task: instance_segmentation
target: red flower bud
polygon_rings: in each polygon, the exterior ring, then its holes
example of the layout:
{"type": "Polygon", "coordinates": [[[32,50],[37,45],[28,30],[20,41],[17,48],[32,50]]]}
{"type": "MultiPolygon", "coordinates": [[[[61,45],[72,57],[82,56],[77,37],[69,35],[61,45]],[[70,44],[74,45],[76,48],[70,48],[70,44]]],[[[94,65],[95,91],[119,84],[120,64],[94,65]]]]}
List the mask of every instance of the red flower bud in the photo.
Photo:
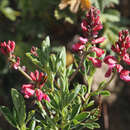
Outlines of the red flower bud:
{"type": "Polygon", "coordinates": [[[102,61],[98,59],[93,57],[89,57],[89,60],[91,60],[94,66],[100,68],[102,64],[101,65],[102,61]]]}
{"type": "Polygon", "coordinates": [[[96,44],[104,42],[106,38],[104,37],[99,37],[101,38],[94,39],[92,42],[92,44],[96,44]]]}
{"type": "Polygon", "coordinates": [[[104,50],[101,49],[96,47],[92,47],[92,51],[97,53],[95,54],[99,57],[100,57],[104,54],[104,50]]]}

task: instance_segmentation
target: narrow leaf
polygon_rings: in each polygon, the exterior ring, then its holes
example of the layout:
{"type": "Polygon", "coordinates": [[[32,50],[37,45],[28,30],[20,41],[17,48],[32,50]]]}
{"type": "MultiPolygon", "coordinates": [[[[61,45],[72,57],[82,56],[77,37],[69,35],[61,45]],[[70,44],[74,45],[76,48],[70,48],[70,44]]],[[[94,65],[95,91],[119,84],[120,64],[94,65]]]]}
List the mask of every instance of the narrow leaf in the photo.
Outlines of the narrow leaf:
{"type": "Polygon", "coordinates": [[[110,96],[112,94],[107,90],[103,90],[105,91],[100,91],[99,93],[104,96],[110,96]]]}
{"type": "Polygon", "coordinates": [[[89,117],[90,116],[90,112],[83,112],[81,113],[74,118],[75,119],[79,121],[81,121],[89,117]]]}
{"type": "Polygon", "coordinates": [[[14,127],[16,127],[16,123],[13,118],[13,116],[8,108],[4,106],[1,106],[0,109],[0,111],[8,122],[14,127]]]}
{"type": "Polygon", "coordinates": [[[11,94],[14,106],[16,110],[16,113],[20,127],[21,125],[22,127],[26,118],[25,104],[23,96],[15,89],[11,89],[11,94]]]}

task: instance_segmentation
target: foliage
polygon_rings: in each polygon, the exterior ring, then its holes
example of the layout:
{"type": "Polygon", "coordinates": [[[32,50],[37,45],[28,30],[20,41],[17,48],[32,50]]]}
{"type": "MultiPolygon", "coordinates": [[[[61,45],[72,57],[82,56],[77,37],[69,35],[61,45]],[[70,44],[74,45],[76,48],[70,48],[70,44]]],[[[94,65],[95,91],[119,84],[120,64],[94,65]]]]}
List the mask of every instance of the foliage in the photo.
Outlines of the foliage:
{"type": "MultiPolygon", "coordinates": [[[[10,41],[6,44],[2,43],[0,48],[8,58],[4,62],[9,62],[9,66],[19,71],[29,80],[29,84],[23,84],[22,88],[22,92],[25,98],[30,98],[30,99],[36,107],[27,112],[23,95],[18,90],[14,89],[11,90],[11,95],[14,107],[11,110],[7,107],[1,105],[0,110],[6,120],[14,127],[20,130],[31,129],[35,129],[56,130],[60,129],[64,130],[89,128],[90,129],[100,128],[100,126],[97,122],[99,119],[101,112],[101,108],[100,96],[110,96],[110,92],[105,89],[112,80],[116,72],[120,73],[120,78],[129,82],[129,71],[122,68],[119,63],[122,60],[129,64],[129,56],[126,51],[121,53],[122,49],[118,50],[118,61],[111,56],[107,57],[105,62],[109,65],[109,74],[113,73],[113,75],[109,81],[101,81],[101,82],[96,90],[92,92],[92,86],[93,76],[97,67],[101,67],[101,61],[104,59],[105,55],[100,57],[106,51],[96,48],[96,44],[103,42],[106,38],[94,36],[102,27],[101,22],[94,21],[99,28],[95,29],[93,25],[88,34],[86,33],[87,38],[80,41],[86,40],[86,43],[78,43],[72,48],[79,53],[74,54],[75,62],[66,68],[66,51],[65,47],[51,47],[50,38],[46,37],[44,41],[39,46],[41,47],[31,49],[31,52],[27,52],[26,56],[30,59],[34,66],[30,65],[30,61],[28,68],[34,70],[37,68],[41,71],[30,72],[30,76],[25,68],[25,71],[20,65],[20,58],[15,56],[12,47],[16,46],[10,41]],[[78,71],[85,79],[85,85],[77,82],[72,82],[78,71]],[[99,104],[95,106],[95,101],[91,99],[94,96],[98,96],[99,100],[99,104]],[[91,35],[91,29],[95,30],[95,34],[91,35]],[[91,51],[94,46],[97,51],[91,51]],[[108,63],[109,59],[114,63],[108,63]]],[[[25,0],[17,1],[15,7],[11,5],[8,0],[2,0],[0,7],[2,14],[0,17],[9,18],[9,28],[4,28],[6,30],[1,32],[1,39],[5,39],[5,33],[8,32],[7,39],[15,39],[19,44],[16,49],[16,53],[22,56],[32,43],[32,41],[37,43],[48,34],[54,36],[53,32],[57,32],[57,28],[55,31],[55,26],[60,28],[59,31],[63,30],[62,22],[66,23],[66,22],[77,25],[79,23],[78,19],[82,19],[80,15],[84,13],[80,8],[77,13],[77,16],[67,8],[61,11],[57,5],[61,2],[58,0],[44,0],[34,1],[36,0],[29,1],[25,0]],[[31,43],[29,46],[21,43],[31,43]],[[13,26],[14,31],[12,32],[11,27],[13,26]],[[19,50],[21,50],[21,54],[19,54],[19,50]]],[[[118,23],[116,27],[115,24],[120,22],[120,13],[115,9],[110,8],[109,4],[111,3],[118,4],[118,0],[107,0],[109,1],[96,0],[91,3],[101,10],[101,20],[104,26],[104,30],[100,34],[105,36],[108,41],[101,44],[102,47],[108,42],[114,42],[117,37],[117,33],[120,29],[118,23]]],[[[116,52],[117,46],[112,45],[116,52]]],[[[128,49],[130,45],[127,45],[123,48],[128,49]]],[[[122,33],[128,34],[127,30],[122,33]]],[[[5,71],[2,73],[7,72],[7,66],[5,71]]],[[[127,38],[127,43],[129,39],[127,38]]],[[[120,43],[121,41],[116,42],[120,43]]]]}

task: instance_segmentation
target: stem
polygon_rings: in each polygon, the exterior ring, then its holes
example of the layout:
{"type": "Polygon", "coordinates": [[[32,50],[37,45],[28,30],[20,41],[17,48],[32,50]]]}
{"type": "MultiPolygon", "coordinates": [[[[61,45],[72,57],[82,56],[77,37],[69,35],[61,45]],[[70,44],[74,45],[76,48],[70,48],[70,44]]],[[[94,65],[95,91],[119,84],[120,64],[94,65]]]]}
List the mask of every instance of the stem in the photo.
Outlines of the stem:
{"type": "Polygon", "coordinates": [[[54,122],[53,121],[48,115],[44,109],[41,102],[39,101],[38,100],[37,104],[42,113],[43,118],[45,118],[45,115],[49,123],[51,123],[51,124],[54,129],[55,130],[57,130],[56,123],[54,122]]]}
{"type": "MultiPolygon", "coordinates": [[[[85,106],[88,102],[91,96],[95,93],[105,88],[110,84],[114,77],[115,77],[116,73],[114,71],[114,73],[108,82],[104,84],[105,85],[101,88],[98,88],[96,91],[88,93],[86,93],[85,98],[85,104],[84,104],[85,106]]],[[[83,107],[84,107],[84,106],[83,105],[83,107]]]]}
{"type": "Polygon", "coordinates": [[[107,83],[105,83],[103,87],[99,88],[95,91],[90,94],[91,97],[94,93],[106,88],[111,82],[115,76],[116,75],[115,71],[114,73],[110,79],[107,83]]]}
{"type": "Polygon", "coordinates": [[[26,78],[32,81],[31,77],[25,72],[24,72],[20,66],[19,65],[18,69],[26,78]]]}
{"type": "Polygon", "coordinates": [[[81,68],[86,57],[86,55],[87,55],[91,52],[84,52],[82,56],[81,55],[81,59],[78,67],[76,70],[72,75],[69,80],[69,83],[72,81],[77,74],[80,68],[81,68]]]}
{"type": "MultiPolygon", "coordinates": [[[[23,70],[20,66],[18,66],[18,70],[28,79],[32,81],[31,77],[25,72],[23,70]]],[[[8,60],[13,63],[15,63],[17,62],[12,59],[10,57],[8,60]]]]}

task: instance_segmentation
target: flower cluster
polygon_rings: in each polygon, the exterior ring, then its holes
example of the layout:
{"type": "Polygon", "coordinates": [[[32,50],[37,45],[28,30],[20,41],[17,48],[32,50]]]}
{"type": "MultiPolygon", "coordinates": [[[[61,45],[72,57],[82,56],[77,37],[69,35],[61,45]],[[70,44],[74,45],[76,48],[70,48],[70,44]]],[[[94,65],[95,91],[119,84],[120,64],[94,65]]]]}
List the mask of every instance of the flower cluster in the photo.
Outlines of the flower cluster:
{"type": "MultiPolygon", "coordinates": [[[[44,85],[45,82],[47,78],[47,76],[42,72],[39,73],[38,69],[37,71],[36,69],[35,73],[31,72],[29,78],[29,79],[33,81],[33,83],[27,84],[23,84],[22,87],[22,91],[21,89],[22,93],[26,96],[23,97],[28,98],[29,98],[33,96],[36,96],[38,101],[41,101],[43,99],[48,101],[49,103],[50,99],[49,96],[46,94],[41,91],[43,90],[41,90],[44,85]]],[[[14,53],[15,46],[15,42],[13,41],[8,41],[8,43],[4,42],[0,44],[0,49],[1,53],[7,56],[9,61],[11,65],[14,69],[18,69],[19,67],[20,71],[24,71],[22,72],[26,74],[24,75],[27,75],[24,70],[20,67],[20,58],[15,56],[14,53]]],[[[34,47],[32,47],[31,52],[33,55],[37,56],[36,50],[38,50],[34,47]]]]}
{"type": "Polygon", "coordinates": [[[73,45],[72,48],[75,51],[79,51],[84,49],[85,48],[85,44],[88,42],[92,43],[93,45],[104,42],[105,38],[103,37],[98,37],[98,33],[103,27],[103,25],[101,23],[99,13],[100,15],[100,11],[97,8],[93,7],[88,11],[87,15],[86,13],[86,18],[82,20],[81,27],[81,28],[83,32],[84,37],[80,37],[79,40],[79,42],[73,45]]]}
{"type": "Polygon", "coordinates": [[[73,45],[72,47],[73,51],[82,51],[82,52],[86,51],[88,44],[91,44],[90,51],[91,52],[95,52],[96,54],[97,55],[93,57],[89,55],[87,57],[92,63],[94,66],[99,68],[102,66],[102,62],[105,61],[103,62],[108,65],[108,70],[105,75],[105,77],[109,77],[114,70],[115,70],[120,74],[120,78],[125,81],[130,82],[130,75],[129,77],[130,71],[128,70],[123,69],[123,66],[120,64],[121,60],[122,60],[129,65],[130,65],[130,57],[128,53],[128,49],[130,48],[130,38],[128,30],[124,30],[120,32],[119,33],[119,40],[112,46],[112,50],[117,54],[118,58],[109,55],[104,58],[104,60],[102,61],[100,57],[104,54],[104,50],[95,46],[98,44],[104,42],[105,38],[103,37],[98,37],[99,30],[100,31],[103,27],[103,25],[101,23],[99,13],[100,15],[100,11],[94,7],[93,7],[87,12],[86,16],[85,20],[84,18],[81,24],[81,28],[83,32],[84,37],[80,37],[78,43],[74,44],[73,45]]]}
{"type": "Polygon", "coordinates": [[[42,72],[38,73],[40,72],[37,70],[35,70],[35,73],[31,72],[30,75],[30,76],[32,80],[33,82],[34,80],[34,83],[24,84],[22,86],[22,90],[21,91],[24,95],[25,98],[29,98],[35,96],[36,96],[38,101],[41,101],[43,99],[49,102],[50,102],[50,99],[48,95],[42,92],[42,90],[41,90],[44,85],[46,78],[45,74],[42,72]]]}
{"type": "Polygon", "coordinates": [[[119,32],[119,40],[115,43],[116,44],[112,46],[112,49],[120,58],[122,60],[129,65],[130,65],[130,56],[127,51],[128,51],[128,50],[130,47],[130,38],[128,30],[121,30],[123,31],[119,32]]]}
{"type": "Polygon", "coordinates": [[[9,39],[8,43],[4,42],[0,44],[0,50],[2,54],[7,55],[8,55],[14,52],[15,46],[15,42],[14,41],[10,41],[9,39]]]}
{"type": "Polygon", "coordinates": [[[130,71],[128,70],[123,69],[123,67],[124,66],[120,65],[121,60],[123,60],[126,64],[130,65],[130,57],[128,53],[129,52],[127,52],[130,47],[130,38],[128,30],[121,30],[123,31],[119,32],[119,40],[114,44],[116,45],[112,45],[112,50],[117,54],[117,58],[113,56],[107,56],[104,58],[104,62],[107,64],[108,64],[109,67],[107,72],[106,72],[105,76],[108,77],[112,74],[111,73],[115,68],[116,70],[120,75],[120,78],[125,81],[128,82],[130,82],[130,75],[129,77],[130,71]],[[117,59],[118,57],[118,61],[117,59]]]}
{"type": "Polygon", "coordinates": [[[79,40],[79,42],[75,44],[73,44],[72,49],[75,51],[84,51],[82,50],[86,47],[84,46],[87,46],[90,42],[92,46],[91,49],[92,52],[96,52],[96,57],[91,57],[89,56],[88,60],[92,61],[93,65],[96,67],[101,67],[101,65],[102,61],[99,58],[104,54],[104,50],[103,50],[100,48],[96,47],[96,44],[104,42],[105,38],[103,37],[98,37],[99,30],[100,31],[103,27],[103,25],[101,23],[99,13],[100,15],[100,11],[97,8],[93,7],[87,12],[86,16],[85,20],[84,18],[81,24],[81,28],[83,32],[84,37],[80,37],[79,40]]]}
{"type": "Polygon", "coordinates": [[[3,55],[8,56],[8,59],[11,64],[11,65],[14,69],[18,69],[18,68],[20,64],[20,58],[15,56],[14,53],[15,46],[15,42],[14,41],[10,41],[9,39],[8,43],[4,42],[0,44],[0,50],[3,55]]]}

